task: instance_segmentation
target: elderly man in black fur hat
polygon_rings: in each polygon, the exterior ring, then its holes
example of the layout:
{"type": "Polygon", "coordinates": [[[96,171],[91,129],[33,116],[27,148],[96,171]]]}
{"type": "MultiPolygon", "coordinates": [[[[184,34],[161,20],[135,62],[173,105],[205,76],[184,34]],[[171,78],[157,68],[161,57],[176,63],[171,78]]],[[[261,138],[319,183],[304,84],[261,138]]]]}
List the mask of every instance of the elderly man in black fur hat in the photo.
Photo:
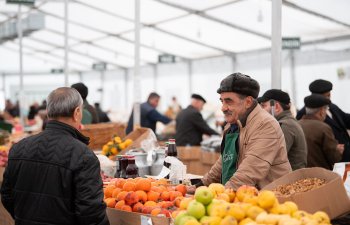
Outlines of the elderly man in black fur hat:
{"type": "MultiPolygon", "coordinates": [[[[290,172],[291,168],[290,164],[288,160],[286,147],[283,133],[279,124],[270,114],[260,107],[257,101],[260,87],[257,81],[246,75],[239,73],[234,73],[223,79],[217,92],[220,96],[220,100],[222,103],[222,110],[228,125],[225,131],[221,146],[221,156],[210,170],[196,186],[207,185],[220,182],[228,188],[232,188],[236,190],[243,185],[247,185],[254,186],[260,189],[274,180],[290,172]]],[[[193,187],[188,190],[192,191],[193,187]]]]}
{"type": "MultiPolygon", "coordinates": [[[[346,129],[350,129],[350,114],[344,112],[336,105],[331,102],[327,111],[327,115],[324,121],[327,124],[331,127],[334,135],[336,139],[340,144],[344,144],[344,150],[341,161],[346,162],[350,162],[350,137],[346,129]]],[[[333,86],[331,82],[319,79],[312,82],[309,86],[309,90],[314,94],[320,94],[324,96],[330,100],[331,96],[331,91],[333,86]]],[[[305,113],[305,108],[303,107],[298,113],[296,118],[299,120],[305,113]]]]}
{"type": "Polygon", "coordinates": [[[319,94],[313,94],[304,98],[306,115],[305,113],[299,122],[304,132],[307,143],[308,152],[307,159],[307,167],[322,167],[326,169],[332,170],[334,163],[340,162],[344,149],[344,145],[338,143],[333,134],[332,130],[330,126],[323,122],[326,118],[327,114],[328,106],[331,103],[329,99],[319,94]]]}

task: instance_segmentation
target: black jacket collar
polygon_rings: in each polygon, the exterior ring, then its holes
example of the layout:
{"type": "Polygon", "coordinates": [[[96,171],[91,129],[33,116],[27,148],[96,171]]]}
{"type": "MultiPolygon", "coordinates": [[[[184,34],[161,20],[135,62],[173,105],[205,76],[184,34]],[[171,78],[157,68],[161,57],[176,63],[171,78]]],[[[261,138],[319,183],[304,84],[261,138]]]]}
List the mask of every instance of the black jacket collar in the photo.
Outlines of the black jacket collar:
{"type": "Polygon", "coordinates": [[[46,126],[45,130],[55,130],[62,131],[69,134],[75,138],[79,140],[85,144],[88,145],[90,139],[79,132],[78,130],[71,126],[65,123],[55,120],[49,120],[46,126]]]}

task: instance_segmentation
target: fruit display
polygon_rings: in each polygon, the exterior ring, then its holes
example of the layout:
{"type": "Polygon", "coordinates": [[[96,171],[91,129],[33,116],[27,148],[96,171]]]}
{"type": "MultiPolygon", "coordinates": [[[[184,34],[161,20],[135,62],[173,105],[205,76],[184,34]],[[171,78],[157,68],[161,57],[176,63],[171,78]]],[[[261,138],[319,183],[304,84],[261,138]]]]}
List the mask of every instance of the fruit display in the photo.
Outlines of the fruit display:
{"type": "Polygon", "coordinates": [[[305,178],[307,179],[302,179],[298,180],[295,182],[290,184],[278,185],[273,191],[279,196],[289,196],[296,193],[305,192],[312,190],[321,186],[325,184],[325,180],[324,179],[314,178],[305,178]]]}
{"type": "Polygon", "coordinates": [[[102,154],[107,156],[108,157],[112,156],[112,157],[116,155],[121,151],[125,149],[132,144],[132,140],[131,139],[127,139],[123,141],[122,140],[119,136],[114,136],[113,139],[104,145],[103,144],[102,150],[102,154]]]}
{"type": "Polygon", "coordinates": [[[231,189],[226,189],[222,184],[212,184],[207,187],[203,186],[198,188],[194,195],[194,199],[188,198],[183,198],[180,204],[180,208],[172,214],[176,215],[174,222],[175,225],[257,225],[261,224],[268,225],[322,225],[330,224],[330,219],[326,213],[319,211],[313,214],[308,213],[298,209],[298,207],[294,202],[288,201],[281,204],[278,201],[274,192],[266,190],[259,191],[254,187],[244,185],[239,188],[236,192],[231,189]]]}
{"type": "Polygon", "coordinates": [[[6,167],[8,160],[8,152],[9,148],[7,146],[1,145],[0,148],[0,167],[6,167]]]}
{"type": "Polygon", "coordinates": [[[186,185],[181,184],[174,186],[168,185],[168,180],[166,179],[155,180],[150,178],[143,178],[139,177],[133,179],[113,178],[110,182],[104,189],[104,200],[107,205],[107,207],[114,208],[125,211],[149,214],[155,216],[161,216],[170,217],[175,215],[171,215],[173,211],[178,208],[187,191],[186,185]]]}

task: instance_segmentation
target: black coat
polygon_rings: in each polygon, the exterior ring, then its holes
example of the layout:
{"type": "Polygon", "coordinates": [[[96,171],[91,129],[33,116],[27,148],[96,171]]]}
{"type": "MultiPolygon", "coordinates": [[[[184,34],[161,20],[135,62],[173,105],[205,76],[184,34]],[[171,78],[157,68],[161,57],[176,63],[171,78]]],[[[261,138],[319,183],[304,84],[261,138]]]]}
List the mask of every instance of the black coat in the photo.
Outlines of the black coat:
{"type": "Polygon", "coordinates": [[[208,125],[204,120],[200,112],[191,105],[185,109],[180,112],[176,118],[176,144],[179,146],[187,146],[185,145],[197,146],[201,144],[203,134],[212,135],[219,135],[215,130],[211,129],[208,125]]]}
{"type": "MultiPolygon", "coordinates": [[[[336,105],[332,103],[329,105],[329,109],[332,115],[333,119],[328,116],[328,114],[324,122],[326,123],[332,128],[333,132],[334,135],[336,139],[340,144],[344,144],[344,152],[342,157],[342,161],[345,162],[349,162],[350,160],[350,138],[347,129],[350,129],[350,114],[344,112],[336,105]]],[[[298,113],[296,117],[299,121],[304,114],[305,116],[305,107],[303,107],[298,113]]]]}
{"type": "Polygon", "coordinates": [[[1,188],[1,199],[4,206],[9,212],[15,220],[16,225],[51,225],[55,224],[66,225],[108,225],[109,223],[106,214],[106,206],[103,200],[103,193],[99,162],[96,156],[86,145],[89,139],[85,137],[75,129],[67,124],[56,121],[49,121],[44,131],[36,135],[26,138],[13,146],[10,151],[8,165],[5,171],[4,176],[3,184],[1,188]]]}

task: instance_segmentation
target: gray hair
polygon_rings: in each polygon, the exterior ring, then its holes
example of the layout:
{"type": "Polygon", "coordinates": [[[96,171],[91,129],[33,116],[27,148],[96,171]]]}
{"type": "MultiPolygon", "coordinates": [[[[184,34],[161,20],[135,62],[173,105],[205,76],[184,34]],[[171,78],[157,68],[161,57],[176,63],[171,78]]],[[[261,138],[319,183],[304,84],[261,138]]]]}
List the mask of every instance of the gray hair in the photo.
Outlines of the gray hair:
{"type": "Polygon", "coordinates": [[[77,90],[73,88],[65,87],[60,87],[62,88],[58,88],[51,92],[47,98],[47,112],[48,118],[69,117],[73,116],[74,110],[78,107],[82,106],[83,102],[83,100],[81,96],[77,90]]]}
{"type": "Polygon", "coordinates": [[[315,114],[323,108],[327,108],[329,106],[322,106],[324,107],[314,108],[305,107],[306,115],[314,115],[315,114]]]}

